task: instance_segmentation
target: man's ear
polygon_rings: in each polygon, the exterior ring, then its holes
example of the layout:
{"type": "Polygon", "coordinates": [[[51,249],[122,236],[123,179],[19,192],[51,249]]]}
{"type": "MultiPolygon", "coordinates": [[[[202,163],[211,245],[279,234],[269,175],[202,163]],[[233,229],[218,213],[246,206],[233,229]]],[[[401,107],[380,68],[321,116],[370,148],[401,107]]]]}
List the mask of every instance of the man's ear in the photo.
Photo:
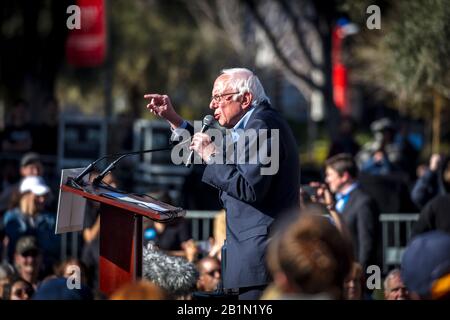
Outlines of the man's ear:
{"type": "Polygon", "coordinates": [[[345,180],[345,182],[348,182],[352,180],[352,178],[350,174],[348,173],[350,172],[345,171],[342,175],[342,176],[345,180]]]}
{"type": "Polygon", "coordinates": [[[280,271],[278,271],[273,275],[274,281],[274,282],[278,288],[284,292],[289,292],[291,291],[291,287],[289,283],[289,281],[285,273],[280,271]]]}
{"type": "Polygon", "coordinates": [[[250,108],[253,100],[253,96],[252,93],[248,92],[244,92],[246,93],[243,93],[241,103],[243,109],[246,110],[250,108]]]}

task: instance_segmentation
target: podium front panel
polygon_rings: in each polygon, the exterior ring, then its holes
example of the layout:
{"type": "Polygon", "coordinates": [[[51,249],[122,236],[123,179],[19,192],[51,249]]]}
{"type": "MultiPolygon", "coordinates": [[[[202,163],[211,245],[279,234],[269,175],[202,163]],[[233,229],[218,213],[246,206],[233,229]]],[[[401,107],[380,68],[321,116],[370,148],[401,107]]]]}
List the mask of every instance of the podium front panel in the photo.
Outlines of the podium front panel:
{"type": "MultiPolygon", "coordinates": [[[[100,242],[99,273],[99,279],[100,291],[108,296],[117,289],[123,285],[136,279],[136,272],[135,265],[136,261],[135,246],[142,246],[142,239],[136,243],[135,234],[135,228],[137,220],[133,214],[117,207],[110,206],[102,203],[100,213],[100,242]]],[[[138,259],[137,263],[141,263],[142,259],[138,259]]]]}

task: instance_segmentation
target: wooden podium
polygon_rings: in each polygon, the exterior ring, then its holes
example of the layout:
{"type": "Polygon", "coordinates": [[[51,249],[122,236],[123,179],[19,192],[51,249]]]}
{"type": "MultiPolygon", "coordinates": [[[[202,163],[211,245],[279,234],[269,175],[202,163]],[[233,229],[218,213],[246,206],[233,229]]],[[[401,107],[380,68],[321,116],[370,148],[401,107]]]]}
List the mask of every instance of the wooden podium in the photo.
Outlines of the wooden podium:
{"type": "Polygon", "coordinates": [[[100,245],[99,268],[99,290],[108,296],[123,284],[136,280],[142,276],[142,221],[143,217],[163,222],[182,216],[186,213],[181,209],[159,201],[150,197],[146,197],[130,194],[124,194],[120,197],[110,196],[119,194],[110,188],[89,184],[80,188],[67,185],[61,185],[61,191],[69,192],[100,204],[100,245]],[[132,199],[150,204],[150,207],[164,208],[164,210],[152,209],[142,204],[133,203],[132,199]]]}

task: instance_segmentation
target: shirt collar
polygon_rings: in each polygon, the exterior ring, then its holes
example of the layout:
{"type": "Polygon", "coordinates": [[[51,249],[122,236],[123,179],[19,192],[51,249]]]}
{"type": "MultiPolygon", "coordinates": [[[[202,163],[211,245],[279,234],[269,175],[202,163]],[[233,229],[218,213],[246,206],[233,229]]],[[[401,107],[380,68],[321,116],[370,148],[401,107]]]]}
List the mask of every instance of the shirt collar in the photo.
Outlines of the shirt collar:
{"type": "Polygon", "coordinates": [[[347,189],[345,193],[339,193],[341,192],[336,193],[336,198],[339,199],[340,199],[349,195],[352,191],[358,187],[358,185],[355,181],[355,183],[351,184],[348,189],[347,189]]]}
{"type": "Polygon", "coordinates": [[[240,135],[240,133],[238,130],[238,129],[242,129],[243,130],[246,126],[249,119],[252,113],[254,112],[255,108],[253,105],[236,124],[231,130],[231,132],[233,139],[234,142],[238,142],[237,141],[240,135]]]}

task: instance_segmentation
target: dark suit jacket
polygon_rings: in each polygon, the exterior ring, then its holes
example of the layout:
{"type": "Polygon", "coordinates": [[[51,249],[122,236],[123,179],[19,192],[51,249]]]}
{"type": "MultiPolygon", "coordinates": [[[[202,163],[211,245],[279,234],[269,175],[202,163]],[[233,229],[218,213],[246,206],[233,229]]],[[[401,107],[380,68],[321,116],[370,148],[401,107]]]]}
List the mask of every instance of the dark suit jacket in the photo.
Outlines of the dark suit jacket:
{"type": "Polygon", "coordinates": [[[371,264],[378,264],[379,256],[379,245],[378,236],[380,232],[379,223],[379,213],[374,200],[358,187],[352,191],[342,213],[342,217],[350,231],[354,248],[355,259],[363,266],[364,270],[371,264]]]}
{"type": "MultiPolygon", "coordinates": [[[[221,199],[226,210],[227,233],[225,263],[223,278],[225,288],[236,288],[256,286],[267,284],[270,279],[266,264],[265,257],[270,228],[274,220],[285,211],[299,205],[299,184],[300,178],[297,146],[292,132],[287,123],[278,112],[267,104],[260,104],[252,113],[246,125],[245,130],[254,129],[258,132],[262,129],[279,129],[279,151],[277,152],[272,144],[266,141],[264,142],[270,152],[279,156],[279,170],[274,175],[262,175],[260,169],[271,165],[264,166],[259,160],[256,164],[211,164],[206,166],[203,176],[202,181],[220,190],[221,199]]],[[[257,141],[251,141],[245,144],[245,151],[251,150],[252,146],[257,141]]],[[[241,135],[238,145],[246,138],[241,135]]]]}
{"type": "Polygon", "coordinates": [[[432,199],[423,209],[420,214],[419,219],[415,225],[414,225],[412,237],[414,238],[417,235],[434,230],[438,230],[450,233],[450,213],[448,208],[450,207],[450,194],[445,195],[439,195],[432,199]]]}

